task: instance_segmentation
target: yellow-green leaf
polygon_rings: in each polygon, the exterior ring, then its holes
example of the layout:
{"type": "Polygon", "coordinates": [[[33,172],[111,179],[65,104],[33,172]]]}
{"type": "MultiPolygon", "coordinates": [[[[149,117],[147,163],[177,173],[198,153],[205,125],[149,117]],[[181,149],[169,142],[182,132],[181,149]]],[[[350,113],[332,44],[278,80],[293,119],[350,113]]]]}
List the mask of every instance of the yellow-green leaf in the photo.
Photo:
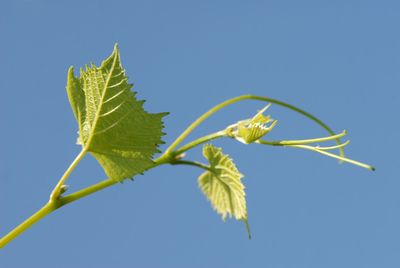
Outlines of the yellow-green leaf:
{"type": "Polygon", "coordinates": [[[237,125],[237,130],[234,136],[237,140],[243,143],[248,144],[252,143],[264,136],[271,131],[276,124],[278,120],[273,120],[270,116],[266,116],[262,114],[270,107],[270,103],[268,105],[258,112],[253,118],[239,122],[237,125]]]}
{"type": "Polygon", "coordinates": [[[152,157],[154,153],[158,152],[158,146],[161,142],[163,124],[162,118],[166,113],[151,114],[146,112],[143,108],[144,101],[138,101],[135,96],[137,94],[131,91],[132,85],[128,83],[128,79],[121,64],[119,51],[116,45],[112,54],[98,68],[93,64],[80,71],[80,77],[75,77],[73,67],[70,68],[68,73],[67,92],[71,105],[79,126],[79,134],[78,143],[82,145],[83,150],[90,152],[102,166],[109,178],[119,181],[133,176],[144,171],[153,165],[152,157]]]}
{"type": "Polygon", "coordinates": [[[221,149],[210,144],[206,144],[203,148],[203,154],[206,159],[208,159],[210,166],[210,171],[207,171],[200,175],[198,181],[199,187],[211,203],[213,208],[222,216],[223,220],[225,220],[227,216],[234,217],[238,220],[241,220],[245,222],[247,228],[247,212],[244,188],[245,188],[241,181],[243,175],[238,170],[232,160],[228,155],[224,154],[221,149]]]}

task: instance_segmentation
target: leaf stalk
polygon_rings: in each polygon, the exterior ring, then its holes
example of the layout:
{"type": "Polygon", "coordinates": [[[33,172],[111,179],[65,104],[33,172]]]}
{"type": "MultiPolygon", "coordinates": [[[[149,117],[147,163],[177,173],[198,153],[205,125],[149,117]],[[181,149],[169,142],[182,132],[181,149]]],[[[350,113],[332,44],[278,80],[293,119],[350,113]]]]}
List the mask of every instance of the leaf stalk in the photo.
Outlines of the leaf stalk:
{"type": "Polygon", "coordinates": [[[60,196],[62,192],[61,189],[69,177],[72,172],[85,155],[87,151],[86,150],[82,150],[76,157],[67,169],[57,184],[54,188],[50,196],[50,201],[54,201],[58,199],[60,196]]]}

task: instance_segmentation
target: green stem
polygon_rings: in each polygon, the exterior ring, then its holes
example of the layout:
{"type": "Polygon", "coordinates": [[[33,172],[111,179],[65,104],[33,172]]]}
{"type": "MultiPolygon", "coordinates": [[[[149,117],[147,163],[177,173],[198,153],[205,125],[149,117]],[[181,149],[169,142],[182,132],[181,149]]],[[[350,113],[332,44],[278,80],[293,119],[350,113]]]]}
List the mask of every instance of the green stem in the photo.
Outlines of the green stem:
{"type": "Polygon", "coordinates": [[[82,150],[76,157],[74,160],[65,172],[57,184],[54,188],[50,196],[50,200],[54,201],[58,199],[60,197],[61,193],[61,188],[64,184],[70,175],[73,170],[74,170],[78,163],[82,160],[86,153],[86,150],[82,150]]]}
{"type": "Polygon", "coordinates": [[[328,152],[324,150],[319,149],[311,146],[305,145],[288,145],[286,146],[297,148],[304,149],[320,153],[321,154],[334,158],[335,158],[344,162],[347,162],[373,171],[375,170],[375,167],[372,166],[361,162],[344,157],[328,152]]]}
{"type": "MultiPolygon", "coordinates": [[[[107,179],[103,181],[95,184],[83,189],[68,195],[59,199],[60,205],[60,207],[70,203],[87,196],[106,188],[107,188],[118,183],[119,182],[114,180],[108,179],[107,179]]],[[[175,165],[189,165],[198,167],[206,170],[210,170],[209,167],[197,162],[178,160],[177,161],[171,162],[168,164],[175,165]]],[[[162,163],[156,159],[155,161],[155,165],[150,168],[151,169],[152,169],[162,164],[166,164],[167,163],[162,163]]]]}
{"type": "Polygon", "coordinates": [[[40,209],[34,214],[22,223],[15,228],[2,238],[0,240],[0,248],[2,248],[37,222],[49,214],[62,207],[63,206],[82,198],[89,195],[118,183],[117,181],[108,179],[93,185],[71,194],[60,198],[55,201],[50,200],[47,204],[40,209]]]}
{"type": "Polygon", "coordinates": [[[87,196],[106,188],[107,188],[118,183],[119,182],[111,179],[107,179],[105,180],[100,182],[92,185],[88,187],[73,193],[61,198],[60,199],[61,206],[63,206],[70,203],[87,196]]]}
{"type": "Polygon", "coordinates": [[[286,140],[272,141],[260,140],[256,141],[256,143],[274,146],[294,145],[301,145],[313,143],[323,142],[331,140],[335,140],[340,138],[346,135],[346,131],[342,131],[344,132],[335,135],[321,138],[317,138],[300,140],[286,140]]]}
{"type": "MultiPolygon", "coordinates": [[[[82,150],[74,160],[63,175],[55,187],[51,194],[49,202],[30,217],[3,237],[0,240],[0,248],[2,248],[15,238],[44,217],[61,207],[75,201],[116,184],[117,181],[108,179],[61,198],[62,187],[76,166],[86,154],[86,150],[82,150]]],[[[197,126],[214,113],[227,106],[246,99],[263,101],[277,104],[297,112],[307,117],[315,122],[328,131],[332,135],[336,135],[328,126],[316,117],[301,109],[289,104],[270,98],[252,95],[245,95],[227,100],[217,105],[201,116],[188,127],[168,148],[162,156],[156,159],[154,165],[150,169],[163,164],[184,165],[189,165],[198,167],[206,170],[210,170],[208,167],[200,163],[188,161],[178,160],[174,159],[171,153],[197,126]]],[[[202,137],[183,146],[176,151],[174,155],[182,153],[204,142],[227,135],[225,131],[220,131],[202,137]]],[[[318,152],[348,162],[373,169],[374,168],[356,161],[344,158],[344,152],[342,147],[339,148],[341,157],[309,146],[302,145],[309,148],[303,148],[318,152]]],[[[337,134],[334,138],[339,145],[341,144],[337,134]]],[[[301,145],[287,145],[300,148],[301,145]]]]}
{"type": "MultiPolygon", "coordinates": [[[[277,100],[271,98],[253,95],[243,95],[225,101],[215,106],[195,120],[173,143],[169,146],[165,152],[166,155],[168,155],[189,135],[196,127],[213,114],[225,107],[240,101],[247,100],[255,100],[269,102],[282,106],[297,112],[305,116],[315,122],[323,128],[328,131],[328,134],[335,135],[334,131],[318,118],[303,110],[290,104],[277,100]]],[[[341,157],[344,157],[344,152],[343,148],[339,148],[341,157]]],[[[339,145],[341,143],[339,139],[336,139],[336,141],[339,145]]]]}
{"type": "MultiPolygon", "coordinates": [[[[73,202],[116,184],[118,183],[118,181],[107,179],[100,182],[68,195],[64,197],[60,197],[55,200],[51,200],[34,214],[3,237],[0,240],[0,249],[6,245],[21,234],[28,229],[37,222],[49,214],[62,207],[68,204],[73,202]]],[[[188,161],[183,161],[179,160],[174,162],[166,162],[162,157],[155,159],[155,164],[150,169],[154,168],[160,165],[168,163],[175,165],[189,165],[198,167],[209,171],[208,167],[200,163],[188,161]]]]}
{"type": "Polygon", "coordinates": [[[49,201],[47,204],[40,209],[34,214],[23,222],[2,238],[0,240],[0,248],[2,248],[22,233],[27,229],[40,220],[55,210],[59,207],[56,202],[49,201]]]}
{"type": "Polygon", "coordinates": [[[188,150],[201,144],[218,138],[226,136],[226,132],[227,131],[224,130],[213,133],[212,133],[197,139],[191,142],[190,142],[173,152],[174,155],[179,155],[188,150]]]}
{"type": "MultiPolygon", "coordinates": [[[[111,179],[107,179],[105,180],[100,182],[92,185],[90,186],[68,195],[59,199],[61,206],[68,204],[84,197],[92,194],[101,190],[109,187],[118,183],[119,182],[111,179]]],[[[166,158],[160,157],[154,161],[155,164],[150,168],[148,170],[152,169],[160,165],[169,163],[171,163],[166,160],[166,158]]]]}
{"type": "Polygon", "coordinates": [[[207,171],[213,171],[210,167],[198,162],[188,161],[180,160],[178,160],[174,162],[169,163],[172,165],[186,165],[198,167],[207,171]]]}
{"type": "MultiPolygon", "coordinates": [[[[347,162],[373,171],[376,169],[373,166],[359,162],[359,161],[354,160],[338,155],[328,152],[327,151],[327,150],[338,149],[342,148],[347,145],[349,142],[348,140],[344,143],[335,146],[325,147],[315,147],[304,144],[307,144],[307,141],[313,140],[319,140],[317,139],[311,139],[309,140],[304,140],[302,141],[306,141],[305,143],[299,143],[300,140],[296,141],[295,140],[291,141],[279,141],[273,142],[262,140],[258,140],[257,143],[265,145],[276,146],[284,146],[303,149],[310,150],[339,160],[343,162],[347,162]]],[[[340,135],[342,134],[337,134],[340,135]]]]}
{"type": "Polygon", "coordinates": [[[338,149],[338,148],[347,146],[350,142],[348,139],[347,141],[339,145],[331,146],[326,146],[322,147],[320,146],[315,146],[316,149],[328,151],[331,150],[338,149]]]}

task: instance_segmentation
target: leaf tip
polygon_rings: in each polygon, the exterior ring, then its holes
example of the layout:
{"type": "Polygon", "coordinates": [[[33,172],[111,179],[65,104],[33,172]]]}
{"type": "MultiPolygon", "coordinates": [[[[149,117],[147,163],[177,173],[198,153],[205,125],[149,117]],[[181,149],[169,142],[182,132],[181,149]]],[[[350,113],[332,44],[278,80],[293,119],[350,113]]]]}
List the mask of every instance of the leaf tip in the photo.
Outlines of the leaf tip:
{"type": "Polygon", "coordinates": [[[73,77],[74,77],[74,67],[71,65],[68,69],[68,78],[73,77]]]}
{"type": "Polygon", "coordinates": [[[159,113],[161,117],[165,117],[171,114],[169,113],[171,112],[162,112],[160,113],[159,113]]]}
{"type": "Polygon", "coordinates": [[[370,166],[369,169],[372,171],[376,171],[376,168],[374,166],[370,166]]]}
{"type": "Polygon", "coordinates": [[[118,52],[119,50],[119,45],[117,41],[114,45],[114,52],[118,52]]]}
{"type": "Polygon", "coordinates": [[[252,237],[249,224],[248,221],[247,217],[246,219],[241,220],[244,222],[246,230],[248,237],[249,240],[253,239],[252,238],[252,237]]]}
{"type": "Polygon", "coordinates": [[[116,42],[114,45],[113,51],[111,57],[114,57],[112,56],[119,58],[117,59],[118,61],[120,56],[119,51],[119,44],[116,42]]]}

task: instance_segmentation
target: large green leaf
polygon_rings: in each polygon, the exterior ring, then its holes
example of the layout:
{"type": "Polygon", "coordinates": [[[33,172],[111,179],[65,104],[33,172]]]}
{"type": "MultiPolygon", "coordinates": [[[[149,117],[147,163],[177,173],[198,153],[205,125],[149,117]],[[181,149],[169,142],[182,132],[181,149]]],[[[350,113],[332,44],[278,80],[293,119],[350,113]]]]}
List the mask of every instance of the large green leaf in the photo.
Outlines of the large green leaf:
{"type": "Polygon", "coordinates": [[[203,148],[203,154],[206,159],[208,159],[210,166],[210,170],[205,172],[199,176],[198,182],[199,186],[214,208],[222,217],[224,221],[227,216],[231,217],[233,216],[238,220],[243,220],[246,224],[247,228],[247,212],[244,188],[245,188],[241,181],[243,175],[238,170],[232,160],[228,155],[223,154],[222,149],[206,143],[203,148]]]}
{"type": "Polygon", "coordinates": [[[80,77],[75,77],[73,67],[70,68],[68,73],[67,92],[71,105],[79,126],[79,134],[78,143],[82,145],[83,150],[90,152],[102,166],[109,178],[120,181],[133,176],[144,171],[153,165],[152,157],[154,153],[158,152],[158,145],[162,142],[161,138],[163,125],[162,118],[167,113],[149,114],[143,108],[144,101],[138,101],[135,97],[136,93],[131,91],[132,86],[129,82],[121,65],[118,48],[116,44],[114,50],[110,57],[103,61],[99,68],[93,64],[80,71],[80,77]]]}

